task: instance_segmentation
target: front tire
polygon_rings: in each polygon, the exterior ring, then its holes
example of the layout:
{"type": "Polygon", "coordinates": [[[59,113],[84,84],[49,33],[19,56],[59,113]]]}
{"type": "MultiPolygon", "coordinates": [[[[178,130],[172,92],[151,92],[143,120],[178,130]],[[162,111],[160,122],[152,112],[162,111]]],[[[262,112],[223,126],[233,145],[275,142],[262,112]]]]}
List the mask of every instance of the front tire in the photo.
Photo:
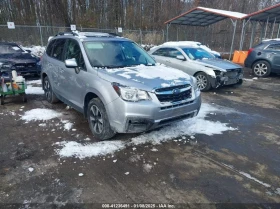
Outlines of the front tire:
{"type": "Polygon", "coordinates": [[[94,98],[89,102],[87,112],[87,117],[92,134],[96,137],[101,140],[104,140],[112,138],[116,133],[112,129],[110,125],[109,120],[107,115],[106,110],[103,104],[100,99],[96,98],[94,98]]]}
{"type": "Polygon", "coordinates": [[[211,84],[206,73],[202,72],[200,72],[196,74],[195,77],[197,80],[197,85],[201,92],[202,90],[202,92],[209,91],[211,88],[211,84]]]}
{"type": "Polygon", "coordinates": [[[253,71],[254,76],[259,77],[268,77],[270,75],[271,71],[271,67],[269,63],[266,61],[262,60],[260,61],[259,61],[254,64],[252,69],[253,71]]]}
{"type": "Polygon", "coordinates": [[[52,104],[53,104],[59,101],[53,91],[49,80],[47,76],[43,79],[43,89],[45,93],[45,97],[48,102],[52,104]]]}

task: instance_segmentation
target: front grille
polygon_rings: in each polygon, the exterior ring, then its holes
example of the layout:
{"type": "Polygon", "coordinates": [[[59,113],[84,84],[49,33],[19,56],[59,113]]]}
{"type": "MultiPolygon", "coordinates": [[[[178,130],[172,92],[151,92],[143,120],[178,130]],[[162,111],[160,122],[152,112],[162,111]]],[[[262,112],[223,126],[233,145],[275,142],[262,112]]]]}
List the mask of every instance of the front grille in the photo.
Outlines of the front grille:
{"type": "Polygon", "coordinates": [[[184,100],[190,99],[192,96],[192,90],[190,85],[180,85],[182,86],[178,86],[163,88],[154,90],[159,101],[163,103],[164,102],[178,102],[184,100]]]}
{"type": "Polygon", "coordinates": [[[179,107],[186,105],[192,104],[194,101],[188,101],[190,102],[185,102],[181,103],[168,106],[162,107],[159,109],[164,110],[165,110],[174,108],[179,107]]]}
{"type": "Polygon", "coordinates": [[[168,87],[157,89],[154,91],[157,93],[163,92],[172,91],[175,89],[184,89],[190,87],[190,85],[188,84],[184,85],[182,85],[176,86],[168,87]]]}
{"type": "Polygon", "coordinates": [[[36,67],[36,63],[21,63],[13,65],[15,66],[17,70],[21,71],[22,70],[27,70],[32,69],[36,67]]]}

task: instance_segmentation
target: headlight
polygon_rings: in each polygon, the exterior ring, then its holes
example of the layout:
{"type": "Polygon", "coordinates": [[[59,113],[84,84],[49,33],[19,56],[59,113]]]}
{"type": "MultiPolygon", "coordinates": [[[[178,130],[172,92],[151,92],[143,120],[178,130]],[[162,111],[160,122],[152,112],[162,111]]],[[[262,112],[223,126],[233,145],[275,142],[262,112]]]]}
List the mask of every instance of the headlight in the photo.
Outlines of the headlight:
{"type": "Polygon", "coordinates": [[[121,98],[126,101],[136,102],[142,100],[149,100],[151,99],[146,91],[141,90],[134,88],[129,87],[121,85],[117,83],[112,83],[112,85],[114,89],[121,98]]]}

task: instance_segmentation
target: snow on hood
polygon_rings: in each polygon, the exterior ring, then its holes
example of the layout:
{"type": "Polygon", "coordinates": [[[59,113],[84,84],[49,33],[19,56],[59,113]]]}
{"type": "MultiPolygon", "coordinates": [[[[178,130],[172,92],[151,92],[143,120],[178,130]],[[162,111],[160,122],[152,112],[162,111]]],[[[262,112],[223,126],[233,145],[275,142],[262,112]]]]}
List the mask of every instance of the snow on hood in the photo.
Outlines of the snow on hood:
{"type": "Polygon", "coordinates": [[[238,68],[242,68],[242,66],[236,64],[229,61],[227,61],[220,59],[204,59],[200,60],[195,60],[196,63],[204,66],[211,67],[212,67],[216,69],[220,69],[229,70],[238,68]]]}
{"type": "Polygon", "coordinates": [[[187,74],[179,70],[157,63],[156,66],[149,66],[141,65],[133,67],[119,68],[110,69],[106,68],[97,70],[100,77],[111,82],[117,82],[121,84],[142,89],[144,90],[151,91],[156,88],[168,87],[177,85],[190,84],[191,77],[187,74]]]}

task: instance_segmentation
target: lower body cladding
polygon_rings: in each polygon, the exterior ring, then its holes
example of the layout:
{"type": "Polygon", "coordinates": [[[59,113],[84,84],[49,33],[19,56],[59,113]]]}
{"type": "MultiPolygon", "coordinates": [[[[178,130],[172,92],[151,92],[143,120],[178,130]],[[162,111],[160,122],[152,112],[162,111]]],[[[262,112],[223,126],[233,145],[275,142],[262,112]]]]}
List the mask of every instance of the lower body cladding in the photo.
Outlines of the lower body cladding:
{"type": "Polygon", "coordinates": [[[208,76],[212,87],[214,88],[218,88],[220,86],[231,85],[238,84],[242,84],[243,78],[243,73],[237,73],[233,75],[228,75],[226,74],[222,75],[218,75],[215,77],[208,76]]]}
{"type": "Polygon", "coordinates": [[[200,94],[193,100],[183,102],[178,102],[173,104],[169,102],[169,105],[161,106],[157,103],[152,101],[145,101],[133,103],[134,102],[126,102],[119,98],[112,103],[107,105],[106,108],[110,113],[109,118],[111,126],[117,133],[139,133],[154,129],[163,126],[179,121],[194,117],[198,114],[201,106],[201,99],[200,94]]]}

